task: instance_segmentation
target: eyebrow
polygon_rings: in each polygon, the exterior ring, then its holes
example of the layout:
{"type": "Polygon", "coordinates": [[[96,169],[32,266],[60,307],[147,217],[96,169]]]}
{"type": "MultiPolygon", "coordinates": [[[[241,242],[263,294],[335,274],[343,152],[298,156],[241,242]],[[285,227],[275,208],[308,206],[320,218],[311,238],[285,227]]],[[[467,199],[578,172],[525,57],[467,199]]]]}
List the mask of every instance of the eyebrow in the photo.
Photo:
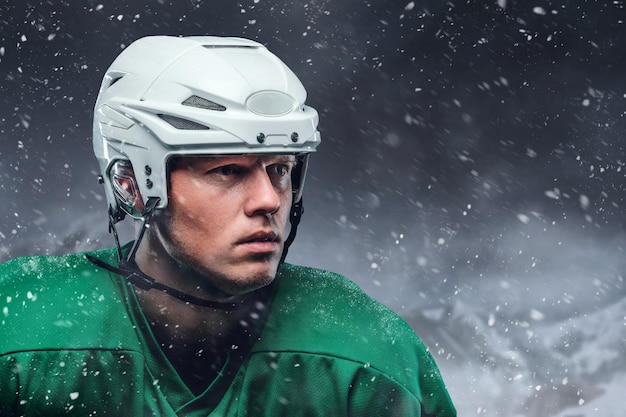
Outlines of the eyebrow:
{"type": "MultiPolygon", "coordinates": [[[[286,162],[297,163],[297,158],[293,155],[288,154],[284,155],[280,154],[282,155],[266,155],[269,156],[277,158],[275,160],[279,162],[286,162]]],[[[272,160],[271,157],[270,160],[272,160]]]]}
{"type": "Polygon", "coordinates": [[[174,157],[170,162],[170,169],[173,170],[185,167],[200,166],[207,164],[219,166],[221,164],[229,165],[238,163],[241,157],[254,157],[253,162],[256,165],[263,161],[270,164],[282,163],[297,166],[298,160],[293,154],[248,154],[246,155],[207,155],[174,157]]]}

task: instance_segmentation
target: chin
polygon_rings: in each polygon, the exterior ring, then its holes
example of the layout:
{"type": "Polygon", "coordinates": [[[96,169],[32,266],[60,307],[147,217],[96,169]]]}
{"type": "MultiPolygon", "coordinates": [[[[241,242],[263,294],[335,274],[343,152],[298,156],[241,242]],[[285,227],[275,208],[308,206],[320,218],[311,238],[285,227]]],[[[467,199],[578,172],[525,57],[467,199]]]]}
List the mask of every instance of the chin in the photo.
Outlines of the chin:
{"type": "Polygon", "coordinates": [[[227,284],[228,288],[225,288],[226,292],[234,296],[239,295],[245,295],[265,287],[273,282],[275,275],[269,276],[264,276],[256,277],[253,279],[248,278],[241,280],[230,280],[227,284]]]}
{"type": "Polygon", "coordinates": [[[222,286],[221,290],[232,295],[243,295],[260,289],[272,283],[275,279],[278,267],[278,263],[274,264],[272,261],[271,265],[266,264],[262,266],[257,265],[247,268],[243,266],[237,268],[238,270],[233,273],[226,273],[222,275],[222,286]]]}

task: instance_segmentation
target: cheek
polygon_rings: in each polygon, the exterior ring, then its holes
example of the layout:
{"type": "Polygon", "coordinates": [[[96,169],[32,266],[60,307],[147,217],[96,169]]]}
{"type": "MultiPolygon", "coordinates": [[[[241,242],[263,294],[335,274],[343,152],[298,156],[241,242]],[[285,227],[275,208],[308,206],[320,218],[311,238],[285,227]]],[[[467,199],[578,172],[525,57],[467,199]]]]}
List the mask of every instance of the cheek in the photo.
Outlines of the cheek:
{"type": "Polygon", "coordinates": [[[291,215],[292,197],[291,192],[289,192],[283,199],[281,206],[282,207],[280,217],[283,224],[286,225],[289,221],[290,213],[291,215]]]}
{"type": "Polygon", "coordinates": [[[193,199],[193,196],[198,196],[206,188],[199,179],[192,178],[188,178],[178,172],[178,175],[172,173],[170,181],[170,197],[180,204],[184,204],[189,200],[193,199]]]}
{"type": "Polygon", "coordinates": [[[168,211],[171,225],[173,225],[171,234],[177,234],[184,230],[197,227],[203,220],[203,214],[206,204],[202,204],[204,200],[196,186],[187,182],[178,182],[172,181],[172,189],[177,191],[170,192],[169,198],[168,211]]]}
{"type": "Polygon", "coordinates": [[[185,208],[187,204],[188,199],[184,196],[177,194],[170,196],[170,202],[171,200],[172,204],[178,207],[185,208]]]}
{"type": "Polygon", "coordinates": [[[171,182],[171,188],[169,196],[170,202],[174,211],[179,215],[187,213],[193,215],[194,212],[205,206],[205,203],[211,199],[207,192],[207,187],[199,180],[191,178],[180,178],[180,176],[172,175],[171,182]]]}

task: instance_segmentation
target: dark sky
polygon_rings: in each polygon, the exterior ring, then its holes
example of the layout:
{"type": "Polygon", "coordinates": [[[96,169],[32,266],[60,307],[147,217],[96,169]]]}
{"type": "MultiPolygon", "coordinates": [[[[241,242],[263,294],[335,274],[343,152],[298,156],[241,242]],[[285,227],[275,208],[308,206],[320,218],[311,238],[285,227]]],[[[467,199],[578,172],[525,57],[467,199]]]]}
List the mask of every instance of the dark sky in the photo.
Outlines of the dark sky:
{"type": "Polygon", "coordinates": [[[357,281],[367,291],[399,312],[470,303],[486,318],[494,309],[512,318],[538,311],[551,322],[600,310],[626,297],[622,275],[624,260],[624,179],[626,116],[626,14],[624,1],[363,1],[359,0],[294,2],[281,0],[217,1],[11,1],[0,4],[0,261],[22,255],[56,253],[110,246],[103,193],[96,179],[96,162],[91,150],[92,109],[102,74],[117,54],[132,41],[147,34],[247,36],[266,45],[292,68],[308,89],[308,104],[320,111],[322,143],[314,158],[305,190],[305,218],[288,260],[338,271],[357,281]]]}
{"type": "Polygon", "coordinates": [[[539,271],[583,246],[603,246],[622,239],[623,172],[626,95],[624,3],[568,2],[343,2],[317,1],[297,3],[254,0],[245,3],[223,2],[12,2],[0,8],[1,144],[0,157],[0,260],[26,254],[62,252],[111,245],[106,229],[104,196],[96,181],[96,163],[91,154],[91,112],[102,73],[121,49],[138,37],[153,34],[209,34],[251,37],[265,44],[295,70],[309,90],[308,103],[320,112],[323,144],[314,159],[306,191],[306,215],[291,260],[339,270],[381,295],[413,282],[421,289],[444,280],[453,287],[467,276],[518,273],[521,267],[539,271]]]}
{"type": "Polygon", "coordinates": [[[510,260],[505,239],[533,226],[570,234],[591,242],[622,237],[623,172],[626,95],[626,39],[624,2],[418,1],[312,1],[304,3],[260,0],[236,3],[193,0],[137,2],[11,1],[0,6],[0,124],[0,259],[41,252],[59,253],[84,245],[88,238],[93,246],[108,246],[102,193],[95,179],[96,162],[91,154],[91,113],[102,73],[121,49],[138,37],[152,34],[191,35],[208,34],[250,37],[265,44],[295,70],[309,90],[308,103],[320,112],[323,143],[314,161],[305,196],[307,211],[294,260],[351,271],[354,266],[393,263],[394,273],[426,265],[428,273],[480,258],[474,269],[500,270],[510,260]],[[404,248],[406,255],[386,261],[395,246],[404,248]],[[337,243],[320,247],[319,238],[337,243]]]}

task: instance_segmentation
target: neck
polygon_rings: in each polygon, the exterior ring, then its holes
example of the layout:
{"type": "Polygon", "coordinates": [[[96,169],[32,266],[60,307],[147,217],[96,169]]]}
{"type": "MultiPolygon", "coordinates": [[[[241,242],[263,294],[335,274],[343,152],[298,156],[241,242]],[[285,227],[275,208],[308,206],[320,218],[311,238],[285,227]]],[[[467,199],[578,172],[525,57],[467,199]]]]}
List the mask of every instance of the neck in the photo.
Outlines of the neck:
{"type": "Polygon", "coordinates": [[[148,291],[136,289],[137,296],[145,316],[155,332],[162,340],[166,340],[177,346],[191,346],[202,344],[204,340],[209,339],[218,340],[226,337],[243,322],[251,324],[261,315],[257,311],[265,309],[269,288],[264,288],[250,295],[250,302],[246,301],[241,308],[232,311],[209,307],[197,306],[180,300],[160,291],[148,291]]]}
{"type": "Polygon", "coordinates": [[[266,310],[271,286],[256,291],[250,297],[255,299],[255,303],[246,303],[244,308],[232,311],[197,306],[183,302],[160,291],[148,291],[136,289],[137,296],[144,314],[161,349],[191,391],[197,395],[203,391],[220,372],[233,347],[242,348],[256,339],[256,330],[265,315],[262,310],[266,310]]]}

